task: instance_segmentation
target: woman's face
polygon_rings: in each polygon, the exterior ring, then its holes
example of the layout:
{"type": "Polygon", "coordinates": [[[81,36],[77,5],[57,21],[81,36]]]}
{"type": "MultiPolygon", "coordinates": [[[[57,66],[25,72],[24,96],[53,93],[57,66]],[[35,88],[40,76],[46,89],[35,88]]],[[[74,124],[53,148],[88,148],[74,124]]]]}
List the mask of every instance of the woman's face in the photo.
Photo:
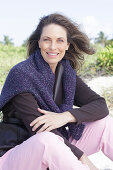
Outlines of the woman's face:
{"type": "Polygon", "coordinates": [[[67,41],[67,33],[64,27],[61,26],[56,24],[50,24],[46,26],[45,26],[42,31],[42,33],[40,39],[38,43],[39,43],[39,47],[41,51],[41,53],[44,59],[50,66],[53,71],[54,72],[57,65],[60,60],[64,57],[66,50],[68,50],[69,45],[67,41]]]}

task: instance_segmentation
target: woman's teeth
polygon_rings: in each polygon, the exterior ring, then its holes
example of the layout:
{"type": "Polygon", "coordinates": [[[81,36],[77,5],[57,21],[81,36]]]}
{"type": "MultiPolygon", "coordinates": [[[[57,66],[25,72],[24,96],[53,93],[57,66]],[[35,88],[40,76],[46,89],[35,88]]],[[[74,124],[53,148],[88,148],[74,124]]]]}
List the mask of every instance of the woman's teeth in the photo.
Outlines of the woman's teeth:
{"type": "Polygon", "coordinates": [[[58,53],[46,53],[49,55],[53,55],[54,56],[58,55],[58,53]]]}

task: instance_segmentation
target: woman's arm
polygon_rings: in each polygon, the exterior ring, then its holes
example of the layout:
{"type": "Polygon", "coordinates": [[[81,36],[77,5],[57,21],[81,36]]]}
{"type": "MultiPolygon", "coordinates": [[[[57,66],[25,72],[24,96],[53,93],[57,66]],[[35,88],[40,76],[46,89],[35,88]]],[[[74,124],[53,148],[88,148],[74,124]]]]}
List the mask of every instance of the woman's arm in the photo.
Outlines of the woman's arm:
{"type": "Polygon", "coordinates": [[[106,103],[104,98],[101,97],[87,86],[78,75],[77,77],[76,90],[75,92],[74,105],[79,107],[80,108],[75,108],[69,111],[75,118],[77,121],[77,123],[88,122],[95,121],[103,118],[107,116],[109,113],[106,103]]]}
{"type": "MultiPolygon", "coordinates": [[[[16,96],[12,99],[12,103],[16,110],[16,116],[17,114],[19,119],[20,118],[23,122],[28,130],[31,136],[37,133],[35,132],[37,131],[32,131],[32,127],[30,127],[30,123],[38,117],[43,115],[39,112],[38,112],[37,108],[39,107],[36,100],[35,101],[35,97],[32,94],[28,93],[22,93],[16,96]]],[[[64,139],[64,143],[69,147],[70,147],[71,150],[78,159],[80,159],[83,154],[83,152],[79,149],[73,145],[69,143],[69,142],[64,136],[63,138],[62,134],[56,129],[52,130],[51,132],[55,133],[55,134],[60,136],[64,139]]],[[[41,126],[36,130],[38,130],[43,126],[41,126]]]]}
{"type": "MultiPolygon", "coordinates": [[[[35,132],[37,131],[33,132],[30,126],[30,123],[38,117],[42,116],[42,114],[37,110],[38,106],[38,105],[33,95],[29,93],[24,93],[20,94],[16,96],[12,99],[12,103],[16,110],[16,116],[18,113],[18,118],[19,118],[23,121],[29,132],[31,136],[37,133],[35,132]]],[[[64,143],[70,148],[73,153],[83,164],[87,164],[88,165],[90,169],[94,170],[98,170],[96,168],[91,162],[84,154],[80,149],[73,145],[63,136],[62,135],[57,129],[55,129],[50,132],[52,132],[57,135],[58,135],[64,139],[64,143]]],[[[42,126],[37,129],[39,130],[42,126]]]]}
{"type": "Polygon", "coordinates": [[[89,165],[87,166],[91,169],[89,170],[98,170],[93,163],[89,160],[87,156],[83,154],[81,158],[80,157],[80,161],[84,164],[89,165]]]}

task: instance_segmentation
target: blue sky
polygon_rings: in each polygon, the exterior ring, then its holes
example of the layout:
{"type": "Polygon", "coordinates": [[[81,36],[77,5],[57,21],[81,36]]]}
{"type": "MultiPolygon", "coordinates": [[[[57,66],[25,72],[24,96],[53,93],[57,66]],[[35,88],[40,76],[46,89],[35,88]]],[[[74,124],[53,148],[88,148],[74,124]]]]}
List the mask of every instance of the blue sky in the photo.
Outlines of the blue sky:
{"type": "Polygon", "coordinates": [[[36,27],[39,21],[39,18],[43,16],[43,15],[47,15],[54,12],[59,12],[67,16],[79,24],[82,30],[85,31],[90,38],[95,37],[96,37],[99,31],[103,31],[109,38],[113,38],[113,0],[17,0],[0,0],[0,41],[2,41],[4,35],[8,35],[11,39],[12,38],[15,45],[21,45],[25,39],[27,39],[36,27]]]}

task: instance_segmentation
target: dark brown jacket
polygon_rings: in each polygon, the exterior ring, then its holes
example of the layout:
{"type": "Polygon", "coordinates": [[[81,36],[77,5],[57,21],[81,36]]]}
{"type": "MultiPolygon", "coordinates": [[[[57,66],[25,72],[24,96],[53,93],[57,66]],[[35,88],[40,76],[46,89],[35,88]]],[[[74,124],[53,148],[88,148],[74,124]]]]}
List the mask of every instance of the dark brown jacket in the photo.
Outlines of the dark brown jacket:
{"type": "MultiPolygon", "coordinates": [[[[105,100],[93,91],[83,82],[77,75],[76,80],[77,84],[76,85],[76,90],[75,94],[74,103],[73,104],[78,107],[73,109],[68,112],[72,113],[74,117],[75,116],[76,119],[78,124],[84,122],[89,122],[98,120],[103,118],[108,115],[108,111],[105,100]]],[[[36,118],[42,114],[37,111],[38,105],[38,104],[35,98],[32,94],[28,93],[21,93],[14,97],[7,103],[3,109],[4,119],[7,122],[9,118],[16,118],[22,122],[27,129],[31,137],[33,135],[37,132],[33,132],[30,126],[30,123],[36,118]]],[[[57,105],[58,105],[62,104],[63,94],[62,84],[61,75],[61,71],[59,67],[56,72],[55,77],[56,77],[54,89],[53,93],[54,95],[54,99],[57,105]]],[[[69,141],[58,132],[55,128],[52,132],[62,137],[63,137],[64,141],[67,146],[71,148],[72,152],[78,157],[79,160],[83,153],[83,152],[73,145],[69,143],[69,141]]]]}

